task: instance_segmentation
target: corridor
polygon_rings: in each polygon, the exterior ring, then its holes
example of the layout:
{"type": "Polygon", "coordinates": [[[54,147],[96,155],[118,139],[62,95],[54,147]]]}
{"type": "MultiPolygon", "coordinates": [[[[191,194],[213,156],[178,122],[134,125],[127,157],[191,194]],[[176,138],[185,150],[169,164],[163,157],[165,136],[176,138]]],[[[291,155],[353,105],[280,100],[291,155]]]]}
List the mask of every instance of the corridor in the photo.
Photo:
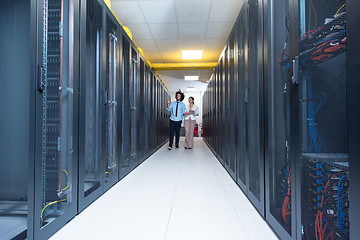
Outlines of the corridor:
{"type": "MultiPolygon", "coordinates": [[[[54,235],[50,240],[65,239],[110,239],[133,240],[233,240],[265,240],[277,239],[273,232],[208,148],[201,138],[195,138],[194,149],[186,151],[183,147],[169,151],[165,145],[138,167],[67,224],[54,235]]],[[[182,138],[179,146],[184,146],[184,139],[182,138]]]]}

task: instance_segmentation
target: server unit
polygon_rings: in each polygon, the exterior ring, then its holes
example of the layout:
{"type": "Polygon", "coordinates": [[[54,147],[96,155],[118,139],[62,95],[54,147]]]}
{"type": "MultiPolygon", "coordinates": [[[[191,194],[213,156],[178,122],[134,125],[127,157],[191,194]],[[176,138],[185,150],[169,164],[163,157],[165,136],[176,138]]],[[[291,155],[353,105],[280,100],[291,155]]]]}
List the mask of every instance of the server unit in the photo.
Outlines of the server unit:
{"type": "Polygon", "coordinates": [[[281,239],[348,239],[356,237],[357,228],[352,227],[358,223],[356,200],[359,196],[353,190],[359,181],[353,173],[358,165],[356,161],[358,157],[355,147],[358,140],[355,136],[358,117],[356,94],[358,90],[354,75],[358,72],[354,52],[347,52],[348,47],[356,50],[356,35],[353,29],[347,30],[348,23],[353,24],[357,16],[348,15],[348,4],[355,4],[351,1],[330,1],[312,0],[298,1],[252,0],[244,3],[227,43],[220,57],[212,78],[203,97],[204,140],[260,213],[261,213],[281,239]],[[349,30],[353,34],[347,38],[349,30]],[[233,60],[231,53],[235,52],[233,60]]]}
{"type": "Polygon", "coordinates": [[[77,142],[76,129],[77,114],[76,110],[77,96],[73,89],[77,86],[77,65],[77,51],[74,42],[78,38],[77,29],[73,21],[77,18],[77,1],[50,1],[2,1],[0,8],[1,15],[0,20],[1,29],[0,40],[1,54],[0,58],[1,80],[1,101],[2,105],[1,122],[1,146],[2,158],[0,162],[1,166],[0,215],[1,222],[0,233],[0,239],[32,239],[36,236],[44,239],[75,215],[77,198],[76,194],[77,190],[76,180],[77,176],[77,142]]]}
{"type": "Polygon", "coordinates": [[[148,65],[139,66],[139,58],[143,61],[134,43],[130,40],[113,14],[102,1],[52,0],[13,1],[3,0],[0,5],[0,69],[2,77],[0,81],[1,89],[0,101],[2,107],[0,131],[2,157],[0,163],[1,178],[0,185],[0,239],[46,239],[59,229],[124,176],[165,143],[165,139],[149,125],[136,126],[136,120],[141,118],[147,122],[157,122],[152,112],[165,110],[161,104],[154,106],[150,99],[155,94],[161,94],[163,99],[167,92],[149,92],[150,85],[160,83],[148,65]],[[144,105],[144,110],[140,112],[136,109],[144,105]],[[140,81],[139,73],[146,75],[140,81]]]}

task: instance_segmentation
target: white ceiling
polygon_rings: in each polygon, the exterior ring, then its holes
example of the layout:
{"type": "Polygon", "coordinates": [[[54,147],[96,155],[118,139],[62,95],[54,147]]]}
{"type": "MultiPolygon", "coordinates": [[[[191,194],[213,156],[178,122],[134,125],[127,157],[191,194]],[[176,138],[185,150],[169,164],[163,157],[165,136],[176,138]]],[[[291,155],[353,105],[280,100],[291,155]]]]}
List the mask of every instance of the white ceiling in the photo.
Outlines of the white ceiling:
{"type": "MultiPolygon", "coordinates": [[[[244,0],[133,0],[111,0],[111,8],[123,25],[129,28],[133,36],[133,40],[137,46],[143,49],[146,59],[153,63],[171,63],[194,62],[217,62],[242,6],[244,0]],[[182,60],[181,55],[181,50],[204,50],[202,60],[182,60]]],[[[190,85],[197,85],[185,82],[183,78],[185,74],[190,75],[191,71],[159,71],[158,73],[170,91],[175,91],[180,88],[183,89],[190,85]]],[[[212,71],[202,71],[200,73],[200,80],[199,87],[202,84],[206,86],[206,81],[210,78],[212,71]]]]}
{"type": "Polygon", "coordinates": [[[194,62],[194,60],[181,60],[181,50],[204,50],[203,59],[195,61],[208,62],[216,62],[219,57],[234,24],[244,0],[157,0],[153,1],[145,0],[111,0],[111,7],[123,25],[129,28],[133,35],[133,39],[137,46],[143,49],[146,59],[153,63],[194,62]]]}

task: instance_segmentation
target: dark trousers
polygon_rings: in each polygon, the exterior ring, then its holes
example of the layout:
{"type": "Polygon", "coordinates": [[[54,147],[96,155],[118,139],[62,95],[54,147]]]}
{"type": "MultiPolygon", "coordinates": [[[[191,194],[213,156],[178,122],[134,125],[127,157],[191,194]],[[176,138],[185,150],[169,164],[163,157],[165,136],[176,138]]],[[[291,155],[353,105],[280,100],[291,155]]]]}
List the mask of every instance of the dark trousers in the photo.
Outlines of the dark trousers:
{"type": "Polygon", "coordinates": [[[175,133],[175,144],[178,145],[179,145],[180,133],[180,132],[182,121],[176,121],[170,120],[170,129],[169,142],[169,146],[171,146],[173,145],[174,135],[175,133]]]}

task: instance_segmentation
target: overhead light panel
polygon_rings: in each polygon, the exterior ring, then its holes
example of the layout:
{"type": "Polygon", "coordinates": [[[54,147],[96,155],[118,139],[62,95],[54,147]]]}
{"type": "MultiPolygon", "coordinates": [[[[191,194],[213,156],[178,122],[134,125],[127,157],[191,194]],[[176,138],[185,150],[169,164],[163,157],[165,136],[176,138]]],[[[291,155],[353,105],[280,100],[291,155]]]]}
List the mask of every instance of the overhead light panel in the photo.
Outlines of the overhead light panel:
{"type": "Polygon", "coordinates": [[[182,50],[182,59],[200,59],[202,58],[203,50],[182,50]]]}
{"type": "Polygon", "coordinates": [[[198,81],[199,80],[199,76],[185,76],[185,80],[188,81],[198,81]]]}
{"type": "Polygon", "coordinates": [[[187,86],[186,91],[196,91],[196,88],[194,87],[188,87],[187,86]]]}

